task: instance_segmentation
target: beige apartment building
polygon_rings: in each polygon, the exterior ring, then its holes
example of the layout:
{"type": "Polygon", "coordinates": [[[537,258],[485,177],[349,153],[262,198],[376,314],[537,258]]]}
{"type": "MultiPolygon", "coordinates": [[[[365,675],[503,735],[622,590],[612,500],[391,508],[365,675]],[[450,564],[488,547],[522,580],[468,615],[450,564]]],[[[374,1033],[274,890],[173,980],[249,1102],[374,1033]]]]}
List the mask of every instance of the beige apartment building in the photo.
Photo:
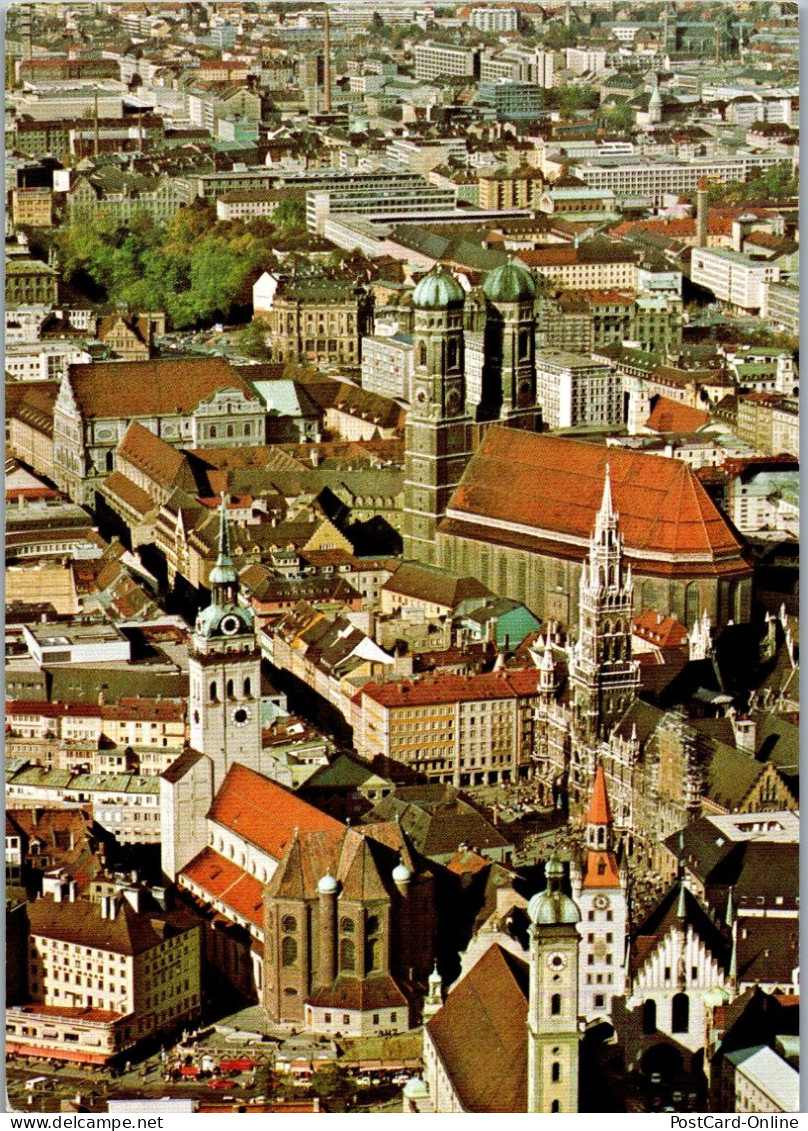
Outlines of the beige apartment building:
{"type": "Polygon", "coordinates": [[[102,1064],[148,1037],[192,1023],[199,1017],[201,1005],[201,924],[187,911],[146,910],[142,891],[133,887],[118,895],[103,895],[99,902],[72,898],[72,887],[59,881],[45,885],[53,889],[29,906],[30,936],[28,959],[29,1002],[9,1008],[6,1015],[7,1052],[102,1064]]]}
{"type": "Polygon", "coordinates": [[[359,752],[369,760],[377,756],[409,766],[433,780],[459,786],[514,781],[528,776],[533,748],[533,719],[541,674],[538,669],[491,672],[472,676],[454,675],[366,684],[361,691],[354,735],[359,752]]]}

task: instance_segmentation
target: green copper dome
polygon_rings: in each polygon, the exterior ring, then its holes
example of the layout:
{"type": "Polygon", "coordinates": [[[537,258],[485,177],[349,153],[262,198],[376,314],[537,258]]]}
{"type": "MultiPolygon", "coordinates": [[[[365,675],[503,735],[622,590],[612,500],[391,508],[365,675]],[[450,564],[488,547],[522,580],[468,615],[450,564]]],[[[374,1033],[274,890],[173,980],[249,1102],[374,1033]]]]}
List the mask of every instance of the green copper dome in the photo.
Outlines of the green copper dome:
{"type": "Polygon", "coordinates": [[[574,901],[560,890],[563,874],[563,865],[554,855],[548,861],[545,872],[547,883],[545,890],[534,895],[528,902],[527,913],[532,924],[536,926],[545,926],[575,924],[580,920],[580,912],[574,901]]]}
{"type": "Polygon", "coordinates": [[[423,277],[415,287],[412,297],[413,306],[423,309],[444,309],[453,304],[462,303],[465,298],[463,289],[451,273],[438,264],[431,272],[423,277]]]}
{"type": "Polygon", "coordinates": [[[494,302],[517,302],[532,299],[536,292],[536,283],[530,272],[522,265],[511,260],[491,271],[487,276],[483,284],[483,290],[488,299],[494,302]]]}

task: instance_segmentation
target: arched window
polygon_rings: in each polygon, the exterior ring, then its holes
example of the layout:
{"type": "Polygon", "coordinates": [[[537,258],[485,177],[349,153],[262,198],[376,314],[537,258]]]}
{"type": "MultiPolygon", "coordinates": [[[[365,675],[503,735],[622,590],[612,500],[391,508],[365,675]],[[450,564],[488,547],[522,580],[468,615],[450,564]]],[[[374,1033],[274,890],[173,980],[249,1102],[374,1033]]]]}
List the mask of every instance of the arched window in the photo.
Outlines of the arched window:
{"type": "Polygon", "coordinates": [[[519,360],[525,360],[529,355],[530,330],[524,329],[519,332],[518,345],[518,354],[519,360]]]}
{"type": "Polygon", "coordinates": [[[251,696],[251,681],[250,677],[245,677],[243,685],[243,693],[245,697],[251,696]]]}
{"type": "Polygon", "coordinates": [[[551,996],[551,1014],[555,1016],[559,1015],[561,1012],[561,994],[556,993],[551,996]]]}
{"type": "Polygon", "coordinates": [[[418,358],[418,366],[426,366],[427,362],[427,348],[424,342],[419,343],[418,358]]]}
{"type": "Polygon", "coordinates": [[[226,686],[226,693],[228,698],[232,698],[234,693],[234,684],[232,679],[228,679],[226,686]]]}
{"type": "Polygon", "coordinates": [[[217,698],[217,685],[216,681],[212,681],[209,688],[210,699],[215,701],[217,698]]]}
{"type": "Polygon", "coordinates": [[[558,1100],[553,1100],[551,1106],[551,1113],[559,1113],[560,1108],[558,1100]]]}
{"type": "Polygon", "coordinates": [[[692,629],[699,617],[700,605],[700,597],[697,583],[689,583],[685,591],[685,623],[688,629],[692,629]]]}
{"type": "Polygon", "coordinates": [[[643,1003],[642,1014],[642,1025],[644,1034],[649,1035],[656,1032],[656,1002],[652,999],[648,999],[643,1003]]]}
{"type": "Polygon", "coordinates": [[[228,424],[226,428],[226,436],[229,438],[233,438],[234,434],[234,427],[232,424],[228,424]]]}
{"type": "Polygon", "coordinates": [[[604,846],[606,839],[606,830],[604,826],[598,826],[598,835],[597,837],[599,846],[604,846]]]}
{"type": "Polygon", "coordinates": [[[353,934],[355,929],[354,920],[348,917],[343,917],[340,922],[340,931],[344,934],[353,934]]]}
{"type": "Polygon", "coordinates": [[[349,938],[341,938],[339,955],[340,963],[340,969],[354,971],[356,966],[356,959],[355,944],[353,940],[349,938]]]}
{"type": "Polygon", "coordinates": [[[281,962],[284,967],[290,967],[295,965],[297,961],[298,948],[296,940],[291,937],[284,937],[282,941],[281,952],[281,962]]]}
{"type": "Polygon", "coordinates": [[[217,425],[211,425],[209,431],[209,437],[212,439],[217,438],[217,425]]]}
{"type": "Polygon", "coordinates": [[[281,922],[282,930],[286,933],[294,933],[297,929],[297,921],[295,917],[291,915],[285,915],[282,919],[282,924],[281,922]]]}
{"type": "Polygon", "coordinates": [[[552,1063],[551,1076],[552,1082],[560,1082],[561,1067],[559,1062],[556,1061],[552,1063]]]}
{"type": "Polygon", "coordinates": [[[379,917],[371,916],[367,919],[366,926],[365,959],[365,973],[379,969],[381,965],[381,942],[380,933],[381,927],[379,917]]]}
{"type": "Polygon", "coordinates": [[[687,993],[677,993],[672,1000],[672,1014],[671,1031],[674,1033],[686,1033],[689,1028],[689,999],[687,993]]]}
{"type": "Polygon", "coordinates": [[[448,341],[447,350],[447,366],[450,370],[457,366],[458,355],[457,342],[453,338],[448,341]]]}
{"type": "Polygon", "coordinates": [[[114,468],[114,454],[111,450],[106,452],[105,461],[106,471],[111,472],[114,468]]]}

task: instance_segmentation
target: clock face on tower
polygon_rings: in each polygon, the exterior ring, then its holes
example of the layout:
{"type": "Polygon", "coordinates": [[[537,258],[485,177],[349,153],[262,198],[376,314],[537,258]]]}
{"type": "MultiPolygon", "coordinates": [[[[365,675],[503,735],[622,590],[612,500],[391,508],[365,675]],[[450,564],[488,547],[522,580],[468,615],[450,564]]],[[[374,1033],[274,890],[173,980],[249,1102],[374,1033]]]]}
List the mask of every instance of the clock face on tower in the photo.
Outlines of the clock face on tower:
{"type": "Polygon", "coordinates": [[[603,895],[599,895],[594,898],[593,903],[595,907],[602,910],[609,906],[609,898],[603,895]]]}
{"type": "Polygon", "coordinates": [[[239,706],[232,711],[232,720],[236,726],[242,726],[249,722],[251,715],[249,708],[243,706],[239,706]]]}
{"type": "Polygon", "coordinates": [[[222,618],[219,626],[222,633],[229,636],[238,633],[241,626],[240,619],[231,613],[222,618]]]}
{"type": "Polygon", "coordinates": [[[454,389],[448,393],[446,401],[446,410],[448,415],[455,415],[460,411],[461,405],[461,396],[458,390],[454,389]]]}
{"type": "Polygon", "coordinates": [[[415,401],[421,405],[425,404],[428,398],[428,395],[425,389],[420,388],[415,391],[415,401]]]}
{"type": "Polygon", "coordinates": [[[547,960],[547,967],[554,971],[559,971],[565,968],[567,964],[567,956],[560,952],[555,951],[548,955],[547,960]]]}

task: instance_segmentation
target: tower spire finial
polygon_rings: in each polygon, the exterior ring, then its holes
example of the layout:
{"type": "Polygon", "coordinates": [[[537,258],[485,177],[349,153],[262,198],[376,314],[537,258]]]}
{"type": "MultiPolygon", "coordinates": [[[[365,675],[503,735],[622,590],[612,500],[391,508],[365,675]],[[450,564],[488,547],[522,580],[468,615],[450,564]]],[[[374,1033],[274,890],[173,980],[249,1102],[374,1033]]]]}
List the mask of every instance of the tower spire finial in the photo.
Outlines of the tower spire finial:
{"type": "Polygon", "coordinates": [[[229,529],[227,517],[227,496],[225,492],[221,492],[221,501],[219,515],[218,546],[218,553],[216,562],[209,575],[209,579],[213,593],[214,602],[220,605],[235,602],[238,582],[238,574],[231,556],[229,529]]]}
{"type": "Polygon", "coordinates": [[[603,518],[612,516],[614,513],[612,497],[610,473],[610,466],[607,460],[605,468],[603,494],[599,513],[599,517],[603,518]]]}
{"type": "Polygon", "coordinates": [[[230,545],[226,506],[227,496],[223,490],[220,495],[219,531],[218,542],[218,557],[217,564],[223,564],[230,561],[230,545]]]}

